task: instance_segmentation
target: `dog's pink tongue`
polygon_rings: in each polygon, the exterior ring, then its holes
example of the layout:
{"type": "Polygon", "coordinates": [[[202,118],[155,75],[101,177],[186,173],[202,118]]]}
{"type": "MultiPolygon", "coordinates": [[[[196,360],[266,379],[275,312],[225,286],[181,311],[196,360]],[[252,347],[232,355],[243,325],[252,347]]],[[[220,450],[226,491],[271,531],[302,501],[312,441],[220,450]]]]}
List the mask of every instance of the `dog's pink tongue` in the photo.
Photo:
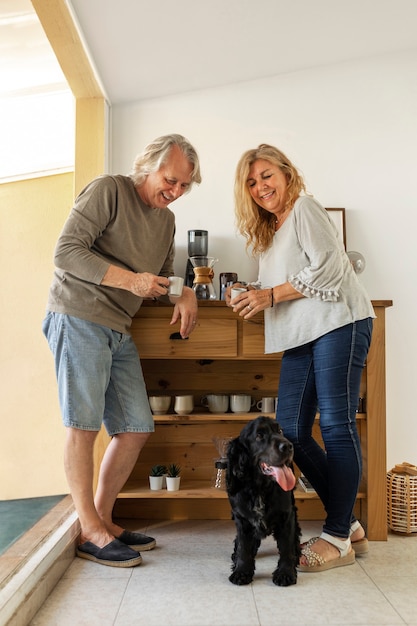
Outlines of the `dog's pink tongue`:
{"type": "Polygon", "coordinates": [[[284,491],[288,491],[294,488],[296,483],[296,479],[294,474],[290,467],[286,466],[278,467],[269,465],[265,463],[261,463],[262,472],[267,475],[275,476],[274,477],[276,481],[284,491]]]}

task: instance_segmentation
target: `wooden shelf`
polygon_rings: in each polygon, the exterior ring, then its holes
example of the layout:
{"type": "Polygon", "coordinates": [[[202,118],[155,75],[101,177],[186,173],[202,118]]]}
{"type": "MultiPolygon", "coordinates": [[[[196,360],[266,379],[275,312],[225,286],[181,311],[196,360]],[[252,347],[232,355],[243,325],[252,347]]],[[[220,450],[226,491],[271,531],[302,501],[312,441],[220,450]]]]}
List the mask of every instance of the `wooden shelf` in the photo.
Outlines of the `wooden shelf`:
{"type": "MultiPolygon", "coordinates": [[[[296,500],[317,500],[318,502],[319,498],[315,492],[307,492],[302,489],[297,487],[294,492],[296,500]]],[[[357,495],[357,499],[362,499],[366,498],[366,496],[365,492],[360,491],[357,495]]]]}
{"type": "MultiPolygon", "coordinates": [[[[181,488],[177,491],[169,491],[165,488],[157,491],[150,490],[149,485],[143,481],[137,481],[128,483],[117,498],[132,498],[136,499],[147,498],[167,499],[172,498],[198,498],[221,499],[228,499],[225,490],[213,488],[207,481],[189,481],[181,481],[181,488]]],[[[296,500],[318,500],[318,495],[314,492],[306,492],[302,489],[297,487],[294,492],[296,500]]],[[[357,498],[365,498],[365,492],[360,492],[357,498]]]]}
{"type": "MultiPolygon", "coordinates": [[[[177,423],[182,424],[215,423],[221,422],[240,423],[245,423],[250,421],[259,415],[259,412],[239,413],[205,413],[192,413],[188,415],[167,414],[161,415],[154,415],[155,424],[162,424],[166,423],[173,424],[177,423]]],[[[264,414],[270,417],[274,417],[274,414],[270,413],[266,413],[264,414]]]]}
{"type": "Polygon", "coordinates": [[[181,485],[179,491],[170,491],[163,489],[156,491],[150,490],[149,485],[142,481],[133,482],[126,485],[122,492],[117,496],[120,498],[154,498],[161,499],[180,498],[196,498],[227,499],[227,495],[225,491],[212,487],[208,481],[189,481],[181,481],[181,485]]]}
{"type": "MultiPolygon", "coordinates": [[[[223,301],[199,302],[197,327],[187,341],[178,340],[178,325],[171,327],[172,306],[145,301],[132,323],[132,336],[138,348],[148,395],[168,395],[193,394],[195,410],[189,415],[166,414],[154,416],[155,430],[144,447],[126,484],[116,501],[114,513],[116,517],[140,519],[230,519],[230,507],[226,492],[211,487],[215,459],[218,455],[214,441],[238,436],[243,426],[262,412],[254,410],[243,414],[228,413],[213,414],[201,406],[203,396],[211,393],[226,394],[249,393],[256,404],[263,396],[277,396],[282,357],[282,353],[264,355],[263,313],[248,322],[237,316],[223,301]],[[173,462],[181,465],[181,486],[178,492],[150,491],[148,478],[149,470],[156,463],[167,464],[173,462]]],[[[360,396],[366,400],[366,413],[357,413],[357,423],[363,456],[363,474],[361,488],[355,507],[355,515],[364,523],[369,540],[387,540],[386,485],[385,330],[385,309],[393,304],[391,300],[372,301],[376,315],[371,345],[362,377],[360,396]]],[[[323,520],[326,514],[317,494],[296,488],[295,495],[300,520],[323,520]]],[[[102,428],[95,447],[95,462],[98,469],[109,439],[102,428]]],[[[312,431],[318,443],[322,445],[318,414],[312,431]]],[[[95,485],[99,474],[95,471],[95,485]]]]}
{"type": "MultiPolygon", "coordinates": [[[[188,415],[167,414],[159,415],[154,415],[155,424],[187,424],[210,423],[226,422],[235,423],[246,423],[257,417],[261,412],[257,411],[255,412],[243,413],[237,414],[239,413],[192,413],[188,415]]],[[[366,420],[366,413],[357,413],[357,420],[366,420]]],[[[264,413],[262,414],[275,419],[275,413],[264,413]]],[[[316,421],[319,421],[319,414],[317,414],[316,421]]]]}

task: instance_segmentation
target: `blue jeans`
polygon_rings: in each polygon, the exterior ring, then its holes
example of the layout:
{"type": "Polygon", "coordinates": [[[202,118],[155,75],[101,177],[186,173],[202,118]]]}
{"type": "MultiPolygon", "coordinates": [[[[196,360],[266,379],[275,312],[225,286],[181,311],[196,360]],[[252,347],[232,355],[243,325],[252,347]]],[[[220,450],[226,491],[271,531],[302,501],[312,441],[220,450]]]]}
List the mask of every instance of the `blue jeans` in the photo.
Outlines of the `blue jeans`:
{"type": "Polygon", "coordinates": [[[294,460],[301,471],[310,481],[320,498],[326,511],[326,518],[323,530],[331,535],[342,538],[348,537],[351,524],[354,519],[353,510],[362,474],[362,457],[356,423],[356,412],[358,405],[361,377],[371,340],[373,320],[368,318],[335,330],[305,345],[285,351],[282,362],[276,417],[285,435],[294,445],[294,460]],[[325,449],[318,445],[311,435],[317,409],[320,414],[320,427],[325,449]]]}

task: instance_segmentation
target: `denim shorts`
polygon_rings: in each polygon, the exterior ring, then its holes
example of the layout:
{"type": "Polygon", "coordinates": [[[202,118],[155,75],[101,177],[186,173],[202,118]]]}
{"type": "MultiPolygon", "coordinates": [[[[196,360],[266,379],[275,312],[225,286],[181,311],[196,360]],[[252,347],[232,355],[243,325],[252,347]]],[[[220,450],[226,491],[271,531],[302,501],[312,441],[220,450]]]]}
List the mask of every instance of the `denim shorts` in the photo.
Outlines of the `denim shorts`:
{"type": "Polygon", "coordinates": [[[60,404],[64,426],[85,430],[98,431],[104,425],[109,435],[129,432],[146,433],[154,431],[154,422],[150,408],[139,357],[136,347],[130,335],[114,331],[104,326],[64,314],[48,312],[43,322],[42,328],[54,357],[60,404]]]}

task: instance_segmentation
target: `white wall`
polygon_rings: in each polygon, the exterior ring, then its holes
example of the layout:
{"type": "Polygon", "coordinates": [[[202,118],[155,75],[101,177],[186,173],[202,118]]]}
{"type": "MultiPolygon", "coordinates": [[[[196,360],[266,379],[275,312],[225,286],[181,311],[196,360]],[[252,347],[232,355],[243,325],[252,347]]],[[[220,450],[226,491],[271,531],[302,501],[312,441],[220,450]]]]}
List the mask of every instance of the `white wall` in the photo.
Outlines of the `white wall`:
{"type": "Polygon", "coordinates": [[[183,274],[185,269],[187,229],[202,228],[209,230],[209,253],[217,258],[215,284],[218,288],[218,274],[223,271],[236,271],[243,280],[256,279],[256,263],[245,255],[243,239],[235,234],[233,206],[233,182],[235,165],[242,152],[263,142],[275,144],[286,152],[304,174],[308,188],[325,207],[346,207],[347,250],[358,250],[366,256],[367,266],[361,277],[372,299],[392,299],[395,305],[387,310],[387,369],[388,469],[402,461],[417,463],[417,421],[415,417],[414,388],[417,378],[417,334],[414,324],[417,297],[413,279],[417,276],[417,258],[414,228],[416,201],[413,187],[417,170],[417,51],[328,66],[281,76],[115,107],[113,111],[113,172],[127,173],[137,152],[156,136],[170,132],[181,132],[194,144],[200,154],[203,176],[202,185],[172,205],[177,217],[177,272],[183,274]]]}

